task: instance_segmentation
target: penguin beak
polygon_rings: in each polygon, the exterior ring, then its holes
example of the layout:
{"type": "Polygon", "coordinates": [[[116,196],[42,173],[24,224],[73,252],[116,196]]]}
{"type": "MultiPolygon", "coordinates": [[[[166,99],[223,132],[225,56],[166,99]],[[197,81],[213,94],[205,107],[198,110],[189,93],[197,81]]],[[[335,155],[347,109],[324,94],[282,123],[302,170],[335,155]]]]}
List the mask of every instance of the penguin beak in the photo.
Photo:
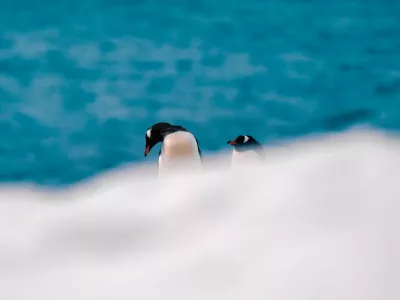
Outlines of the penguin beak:
{"type": "Polygon", "coordinates": [[[228,141],[227,144],[234,145],[238,144],[234,141],[228,141]]]}
{"type": "Polygon", "coordinates": [[[145,157],[149,154],[150,150],[150,146],[147,146],[145,150],[144,155],[145,157]]]}

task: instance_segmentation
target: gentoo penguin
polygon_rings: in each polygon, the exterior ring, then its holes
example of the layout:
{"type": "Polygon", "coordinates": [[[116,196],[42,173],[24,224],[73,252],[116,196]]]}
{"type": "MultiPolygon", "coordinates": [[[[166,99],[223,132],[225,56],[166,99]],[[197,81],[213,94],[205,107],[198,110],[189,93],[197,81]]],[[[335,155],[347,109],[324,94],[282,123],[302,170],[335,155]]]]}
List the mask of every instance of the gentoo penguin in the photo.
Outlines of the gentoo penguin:
{"type": "Polygon", "coordinates": [[[232,159],[231,164],[234,165],[239,164],[245,162],[258,162],[264,158],[264,149],[262,145],[253,137],[249,135],[239,135],[233,140],[226,142],[234,147],[232,154],[232,159]]]}
{"type": "Polygon", "coordinates": [[[173,165],[179,161],[184,160],[185,167],[191,167],[200,168],[202,164],[202,156],[198,141],[193,134],[181,126],[177,125],[172,125],[165,122],[158,122],[147,129],[145,137],[145,149],[144,156],[146,157],[154,146],[158,143],[163,143],[159,152],[158,172],[160,176],[163,173],[173,165]]]}

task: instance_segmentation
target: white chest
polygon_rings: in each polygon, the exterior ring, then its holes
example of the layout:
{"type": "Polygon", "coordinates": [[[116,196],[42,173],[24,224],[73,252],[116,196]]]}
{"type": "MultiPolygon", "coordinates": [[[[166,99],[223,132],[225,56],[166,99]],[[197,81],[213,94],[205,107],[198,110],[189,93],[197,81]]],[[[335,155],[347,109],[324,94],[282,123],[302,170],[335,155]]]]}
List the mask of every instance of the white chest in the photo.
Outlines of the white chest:
{"type": "Polygon", "coordinates": [[[161,154],[159,157],[159,175],[177,167],[194,168],[201,167],[201,160],[200,155],[198,151],[198,146],[196,140],[192,134],[188,132],[178,132],[167,135],[165,138],[161,148],[161,154]]]}
{"type": "Polygon", "coordinates": [[[239,152],[235,150],[233,150],[231,158],[231,164],[233,165],[244,164],[242,163],[258,162],[260,159],[259,155],[257,152],[250,150],[242,152],[239,152]]]}

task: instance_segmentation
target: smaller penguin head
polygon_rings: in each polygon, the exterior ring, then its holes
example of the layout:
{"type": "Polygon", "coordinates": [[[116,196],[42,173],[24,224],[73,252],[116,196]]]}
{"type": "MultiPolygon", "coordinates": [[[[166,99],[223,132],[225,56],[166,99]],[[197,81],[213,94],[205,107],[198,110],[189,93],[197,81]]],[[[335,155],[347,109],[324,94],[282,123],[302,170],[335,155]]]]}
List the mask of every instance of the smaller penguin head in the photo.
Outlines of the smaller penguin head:
{"type": "Polygon", "coordinates": [[[265,154],[264,149],[264,147],[253,137],[249,135],[239,135],[233,140],[226,142],[229,144],[233,146],[235,151],[238,152],[245,152],[249,150],[254,151],[261,157],[259,158],[263,158],[265,154]]]}
{"type": "Polygon", "coordinates": [[[246,135],[239,135],[233,140],[228,141],[227,143],[235,147],[238,146],[242,146],[254,144],[256,141],[252,136],[246,135]]]}
{"type": "Polygon", "coordinates": [[[146,132],[145,139],[145,149],[144,156],[146,157],[149,153],[150,151],[157,143],[162,142],[164,137],[162,133],[164,130],[171,126],[171,124],[165,122],[161,122],[155,124],[148,128],[146,132]]]}

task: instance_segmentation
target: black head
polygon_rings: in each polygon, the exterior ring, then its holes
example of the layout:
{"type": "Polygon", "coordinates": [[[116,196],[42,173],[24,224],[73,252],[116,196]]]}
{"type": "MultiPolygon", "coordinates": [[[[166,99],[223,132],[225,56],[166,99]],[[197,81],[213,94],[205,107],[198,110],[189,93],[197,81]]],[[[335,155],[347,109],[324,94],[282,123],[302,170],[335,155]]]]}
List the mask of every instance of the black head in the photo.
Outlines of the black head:
{"type": "Polygon", "coordinates": [[[163,141],[164,137],[162,133],[166,129],[172,126],[171,124],[165,122],[161,122],[155,124],[148,128],[146,132],[145,139],[145,149],[144,156],[146,157],[149,153],[152,148],[158,143],[163,141]]]}
{"type": "Polygon", "coordinates": [[[248,135],[239,135],[233,140],[226,142],[231,145],[235,148],[236,151],[240,152],[244,152],[248,150],[252,150],[257,152],[258,153],[260,157],[264,157],[264,149],[262,145],[255,139],[252,136],[248,135]]]}
{"type": "Polygon", "coordinates": [[[249,135],[239,135],[233,140],[228,141],[227,143],[235,147],[245,146],[258,145],[260,144],[251,136],[249,135]]]}

